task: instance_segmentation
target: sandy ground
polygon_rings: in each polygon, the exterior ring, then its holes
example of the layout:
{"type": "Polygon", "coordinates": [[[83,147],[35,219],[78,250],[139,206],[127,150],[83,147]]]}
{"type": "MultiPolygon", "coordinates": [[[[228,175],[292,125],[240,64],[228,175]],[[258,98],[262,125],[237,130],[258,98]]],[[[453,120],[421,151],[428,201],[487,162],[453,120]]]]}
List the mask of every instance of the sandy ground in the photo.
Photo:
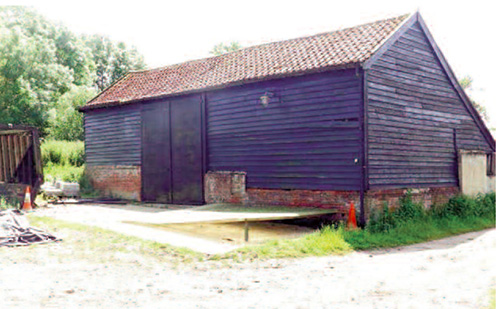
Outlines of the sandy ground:
{"type": "Polygon", "coordinates": [[[177,266],[162,264],[141,256],[128,256],[125,263],[96,264],[68,257],[67,261],[50,257],[50,250],[65,243],[27,248],[0,248],[0,308],[33,308],[44,307],[67,308],[79,307],[88,308],[102,307],[109,308],[297,308],[478,308],[488,305],[490,291],[495,285],[496,229],[462,235],[422,244],[389,250],[353,253],[346,256],[333,256],[320,258],[288,259],[228,264],[223,262],[198,262],[193,264],[177,266]]]}

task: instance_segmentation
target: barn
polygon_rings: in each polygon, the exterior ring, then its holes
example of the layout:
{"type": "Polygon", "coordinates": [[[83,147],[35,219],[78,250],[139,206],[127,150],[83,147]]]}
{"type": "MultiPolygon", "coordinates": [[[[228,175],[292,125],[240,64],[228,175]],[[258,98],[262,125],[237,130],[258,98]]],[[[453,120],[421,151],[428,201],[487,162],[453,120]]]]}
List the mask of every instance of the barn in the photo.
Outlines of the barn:
{"type": "Polygon", "coordinates": [[[441,201],[458,192],[472,193],[489,191],[495,186],[495,141],[463,90],[427,28],[419,12],[327,33],[245,48],[231,53],[150,70],[130,72],[81,108],[85,121],[86,173],[92,184],[105,195],[141,201],[192,205],[219,202],[241,203],[245,205],[268,204],[321,207],[339,207],[350,201],[354,201],[363,219],[367,210],[385,200],[392,204],[409,189],[427,205],[441,201]]]}

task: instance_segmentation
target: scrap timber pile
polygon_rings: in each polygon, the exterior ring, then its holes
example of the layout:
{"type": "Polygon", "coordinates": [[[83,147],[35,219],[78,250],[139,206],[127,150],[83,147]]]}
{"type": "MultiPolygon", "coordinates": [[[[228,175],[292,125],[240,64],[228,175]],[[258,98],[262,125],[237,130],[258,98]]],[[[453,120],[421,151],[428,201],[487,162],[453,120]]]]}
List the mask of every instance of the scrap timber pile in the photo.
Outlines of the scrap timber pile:
{"type": "Polygon", "coordinates": [[[61,241],[57,237],[37,228],[30,227],[28,222],[19,211],[5,210],[0,212],[0,247],[5,246],[24,246],[37,243],[43,243],[61,241]]]}

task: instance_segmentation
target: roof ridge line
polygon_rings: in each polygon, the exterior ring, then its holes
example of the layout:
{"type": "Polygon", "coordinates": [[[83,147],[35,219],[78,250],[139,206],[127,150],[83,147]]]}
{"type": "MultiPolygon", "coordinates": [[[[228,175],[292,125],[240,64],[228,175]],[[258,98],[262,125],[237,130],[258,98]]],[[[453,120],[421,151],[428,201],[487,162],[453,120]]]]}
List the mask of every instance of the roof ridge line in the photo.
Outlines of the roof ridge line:
{"type": "MultiPolygon", "coordinates": [[[[275,41],[254,45],[249,46],[233,51],[219,55],[189,60],[150,69],[134,70],[129,71],[128,73],[145,73],[149,72],[165,70],[176,66],[183,65],[200,61],[208,61],[209,59],[222,58],[225,56],[251,49],[257,48],[268,45],[280,44],[284,42],[288,42],[297,40],[310,38],[338,32],[346,31],[352,29],[363,27],[374,24],[388,21],[389,20],[395,20],[400,18],[406,16],[405,20],[392,32],[392,35],[398,30],[401,25],[405,24],[408,19],[416,13],[407,13],[393,17],[381,19],[371,22],[367,22],[359,25],[351,26],[344,28],[339,28],[335,30],[331,31],[326,31],[319,33],[281,40],[279,41],[275,41]]],[[[378,50],[379,46],[383,45],[386,40],[381,42],[373,53],[373,54],[378,50]]]]}

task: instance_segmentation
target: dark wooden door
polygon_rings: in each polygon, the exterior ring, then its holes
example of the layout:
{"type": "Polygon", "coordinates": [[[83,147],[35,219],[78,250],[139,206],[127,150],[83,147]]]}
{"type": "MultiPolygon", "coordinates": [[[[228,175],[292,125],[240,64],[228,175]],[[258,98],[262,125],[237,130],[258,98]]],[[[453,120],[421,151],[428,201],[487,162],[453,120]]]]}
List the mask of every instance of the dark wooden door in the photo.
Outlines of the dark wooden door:
{"type": "Polygon", "coordinates": [[[203,204],[203,156],[200,100],[199,96],[190,96],[165,102],[150,104],[144,104],[142,114],[143,132],[142,145],[143,149],[142,164],[142,189],[144,201],[154,201],[163,203],[186,204],[203,204]]]}
{"type": "Polygon", "coordinates": [[[171,116],[172,140],[171,144],[172,150],[172,164],[173,202],[177,204],[202,204],[203,200],[202,140],[200,99],[199,96],[190,96],[183,98],[177,99],[171,102],[171,116]]]}
{"type": "Polygon", "coordinates": [[[171,180],[171,173],[170,112],[170,105],[166,102],[162,102],[151,104],[144,104],[142,111],[142,197],[144,201],[154,201],[164,203],[172,203],[171,192],[172,187],[171,180]]]}

